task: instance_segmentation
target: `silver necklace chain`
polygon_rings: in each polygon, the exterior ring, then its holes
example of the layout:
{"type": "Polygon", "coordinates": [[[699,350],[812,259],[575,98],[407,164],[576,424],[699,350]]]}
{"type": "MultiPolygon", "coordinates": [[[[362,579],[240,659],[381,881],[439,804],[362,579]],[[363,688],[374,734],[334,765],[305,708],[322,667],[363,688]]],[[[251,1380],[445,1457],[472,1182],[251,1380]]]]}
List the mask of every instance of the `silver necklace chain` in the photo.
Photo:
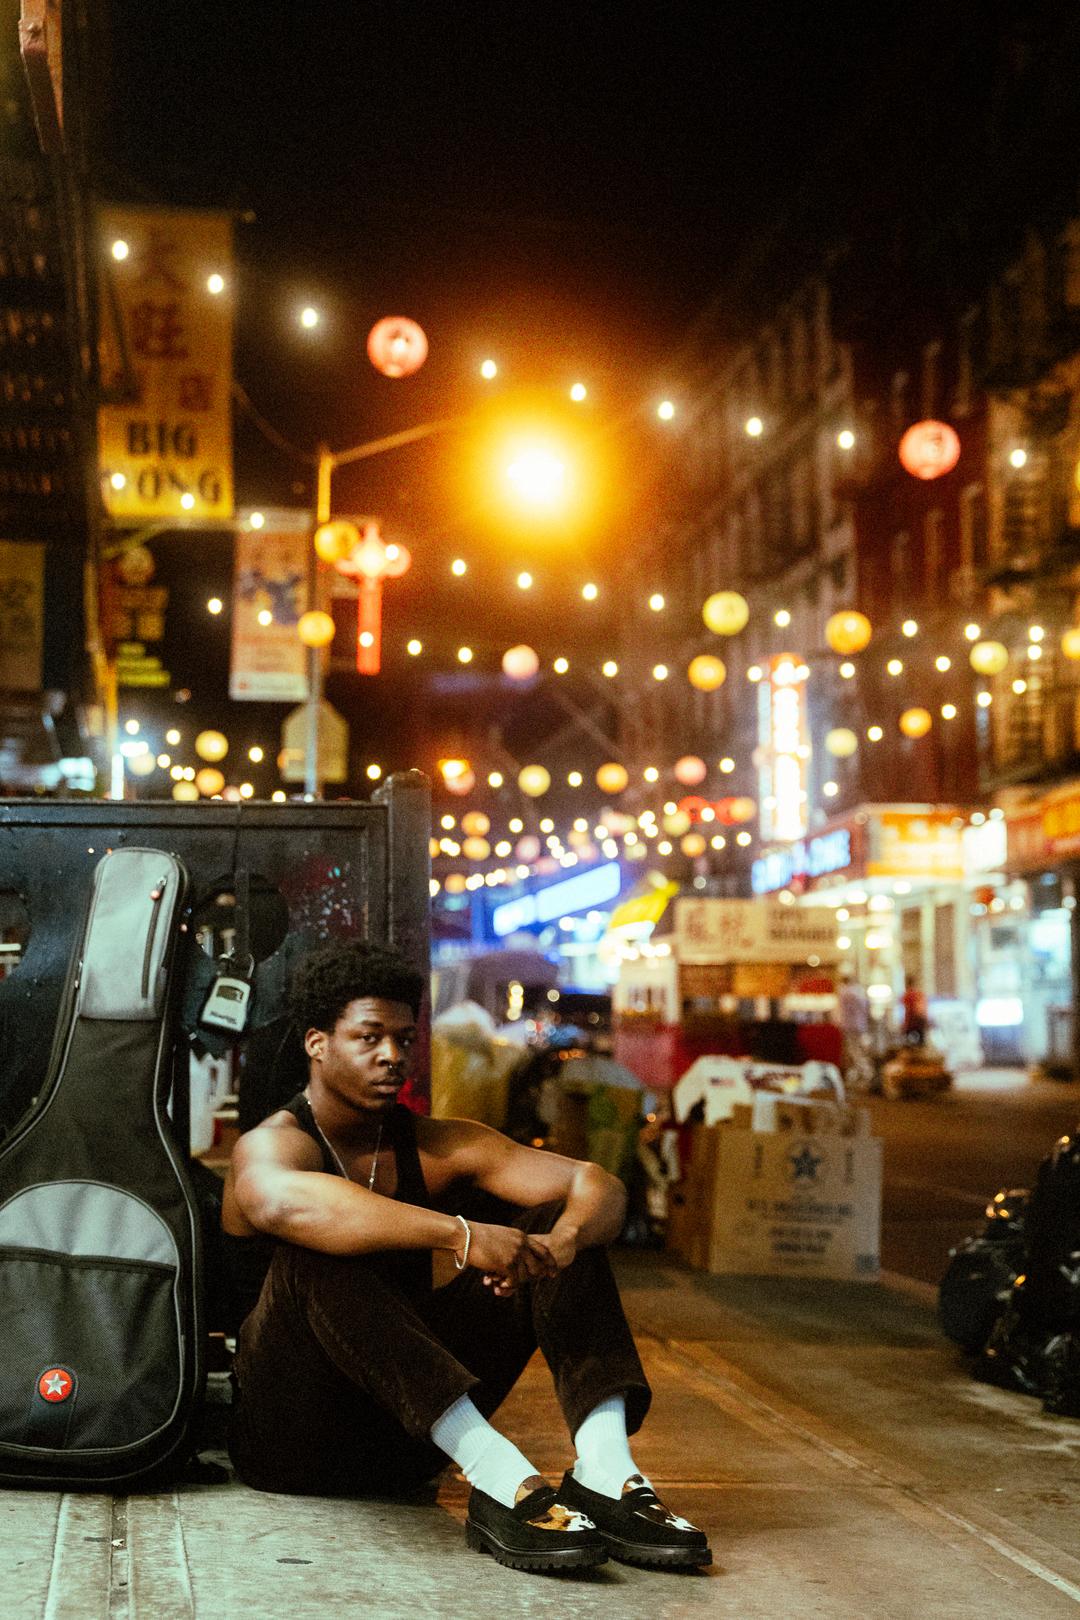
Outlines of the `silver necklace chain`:
{"type": "MultiPolygon", "coordinates": [[[[303,1094],[307,1101],[313,1122],[320,1137],[332,1156],[342,1175],[347,1181],[352,1179],[335,1147],[321,1127],[315,1113],[309,1091],[306,1087],[303,1094]]],[[[367,1184],[369,1190],[373,1190],[376,1178],[383,1131],[384,1120],[380,1116],[373,1160],[367,1184]]]]}

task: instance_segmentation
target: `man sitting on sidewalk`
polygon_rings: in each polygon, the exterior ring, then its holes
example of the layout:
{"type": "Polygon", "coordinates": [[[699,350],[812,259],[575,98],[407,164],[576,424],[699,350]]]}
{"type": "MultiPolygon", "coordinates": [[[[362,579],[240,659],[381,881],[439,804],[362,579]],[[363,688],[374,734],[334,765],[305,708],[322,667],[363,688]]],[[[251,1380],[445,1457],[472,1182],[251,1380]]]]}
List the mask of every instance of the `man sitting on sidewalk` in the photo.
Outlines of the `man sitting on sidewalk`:
{"type": "Polygon", "coordinates": [[[230,1453],[242,1480],[265,1491],[335,1494],[406,1488],[434,1476],[451,1457],[472,1485],[466,1525],[468,1545],[514,1568],[544,1570],[599,1564],[610,1555],[633,1564],[695,1566],[711,1561],[705,1534],[665,1508],[633,1460],[628,1443],[652,1399],[604,1249],[621,1231],[626,1198],[620,1182],[596,1166],[528,1148],[472,1121],[419,1119],[396,1101],[408,1072],[422,990],[422,976],[392,953],[349,942],[321,948],[302,964],[293,986],[292,1009],[309,1061],[309,1084],[291,1103],[239,1139],[224,1190],[223,1224],[247,1311],[238,1337],[230,1453]],[[548,1363],[578,1457],[557,1488],[549,1485],[520,1451],[488,1422],[539,1345],[548,1363]],[[519,1209],[510,1224],[493,1224],[452,1213],[479,1190],[519,1209]]]}

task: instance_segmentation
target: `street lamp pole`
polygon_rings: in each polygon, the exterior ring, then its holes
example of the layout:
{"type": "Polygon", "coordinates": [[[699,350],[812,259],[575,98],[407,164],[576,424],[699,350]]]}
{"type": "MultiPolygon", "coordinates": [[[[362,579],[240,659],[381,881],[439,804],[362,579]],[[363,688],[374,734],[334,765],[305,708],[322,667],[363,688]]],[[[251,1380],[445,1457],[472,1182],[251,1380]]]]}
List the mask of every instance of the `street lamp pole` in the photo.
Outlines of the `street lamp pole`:
{"type": "MultiPolygon", "coordinates": [[[[321,792],[321,774],[319,766],[320,723],[323,691],[323,648],[311,645],[308,649],[304,790],[307,797],[318,798],[321,792]]],[[[314,529],[329,521],[331,508],[331,479],[336,459],[326,445],[320,444],[317,448],[316,496],[314,518],[314,529]]],[[[308,559],[308,608],[318,608],[318,557],[312,545],[308,559]]]]}
{"type": "MultiPolygon", "coordinates": [[[[322,443],[316,449],[316,494],[314,516],[316,529],[332,519],[331,485],[333,472],[339,467],[389,451],[457,426],[468,418],[459,416],[432,421],[335,453],[322,443]]],[[[310,647],[308,653],[304,792],[307,797],[318,798],[321,794],[321,777],[319,757],[319,736],[323,689],[323,648],[310,647]]],[[[318,558],[313,546],[309,556],[308,607],[318,607],[318,558]]]]}

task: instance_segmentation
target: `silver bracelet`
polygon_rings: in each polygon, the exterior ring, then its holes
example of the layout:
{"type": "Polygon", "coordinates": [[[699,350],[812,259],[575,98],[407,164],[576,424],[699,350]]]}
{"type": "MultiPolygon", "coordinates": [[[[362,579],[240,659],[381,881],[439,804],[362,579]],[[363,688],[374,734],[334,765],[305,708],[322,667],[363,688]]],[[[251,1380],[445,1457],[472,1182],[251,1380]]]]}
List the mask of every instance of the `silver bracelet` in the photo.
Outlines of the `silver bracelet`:
{"type": "Polygon", "coordinates": [[[461,1222],[466,1234],[464,1252],[459,1260],[456,1250],[452,1250],[455,1266],[458,1271],[463,1270],[468,1262],[471,1243],[471,1229],[466,1219],[459,1214],[454,1217],[461,1222]]]}

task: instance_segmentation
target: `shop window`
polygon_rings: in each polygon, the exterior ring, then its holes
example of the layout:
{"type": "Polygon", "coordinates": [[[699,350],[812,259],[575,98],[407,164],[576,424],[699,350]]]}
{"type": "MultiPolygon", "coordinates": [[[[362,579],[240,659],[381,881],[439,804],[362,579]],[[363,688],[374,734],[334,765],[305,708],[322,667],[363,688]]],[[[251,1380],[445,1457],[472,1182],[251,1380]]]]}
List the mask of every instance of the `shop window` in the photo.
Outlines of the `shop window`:
{"type": "Polygon", "coordinates": [[[936,601],[941,583],[944,543],[944,513],[941,507],[934,507],[926,513],[924,521],[924,566],[923,591],[928,600],[936,601]]]}
{"type": "Polygon", "coordinates": [[[934,917],[934,995],[945,998],[955,998],[958,992],[956,978],[956,908],[952,902],[935,906],[934,917]]]}
{"type": "Polygon", "coordinates": [[[981,483],[972,483],[963,488],[960,498],[960,534],[961,566],[965,571],[980,570],[986,567],[988,562],[986,509],[984,489],[981,483]]]}
{"type": "Polygon", "coordinates": [[[922,986],[923,972],[921,926],[921,910],[917,907],[909,907],[900,912],[900,949],[902,973],[905,977],[912,976],[917,984],[922,986]]]}
{"type": "Polygon", "coordinates": [[[976,305],[964,311],[959,324],[955,390],[952,405],[952,414],[959,418],[967,416],[972,411],[974,391],[974,353],[977,325],[981,313],[976,305]]]}

